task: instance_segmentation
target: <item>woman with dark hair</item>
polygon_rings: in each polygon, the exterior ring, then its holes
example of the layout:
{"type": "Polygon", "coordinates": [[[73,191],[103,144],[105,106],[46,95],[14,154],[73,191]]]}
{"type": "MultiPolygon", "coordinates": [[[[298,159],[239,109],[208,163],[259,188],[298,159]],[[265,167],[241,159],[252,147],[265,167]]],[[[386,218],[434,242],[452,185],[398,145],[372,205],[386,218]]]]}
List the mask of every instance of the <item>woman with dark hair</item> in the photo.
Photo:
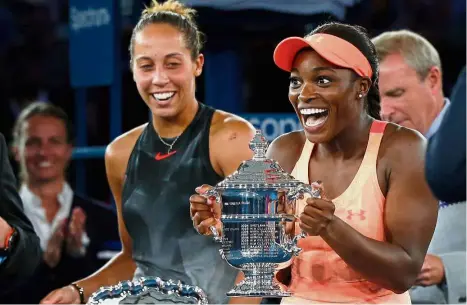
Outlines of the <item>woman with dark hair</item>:
{"type": "MultiPolygon", "coordinates": [[[[407,290],[414,284],[421,267],[436,224],[437,204],[424,179],[424,162],[425,142],[423,137],[415,131],[379,120],[378,63],[374,46],[363,28],[339,23],[328,23],[317,28],[304,38],[293,36],[280,42],[274,53],[274,61],[278,67],[290,73],[289,99],[305,130],[288,133],[273,141],[268,150],[268,157],[276,160],[284,169],[303,182],[322,181],[323,199],[306,198],[298,203],[300,214],[295,230],[303,229],[308,235],[297,244],[304,250],[290,263],[290,283],[286,283],[295,296],[283,299],[281,303],[411,303],[407,290]]],[[[194,224],[200,234],[209,234],[209,226],[219,223],[220,208],[201,194],[208,188],[203,186],[191,199],[191,213],[194,224]]],[[[284,268],[278,275],[279,280],[283,279],[284,268]]]]}
{"type": "MultiPolygon", "coordinates": [[[[115,285],[120,281],[156,276],[166,281],[170,280],[200,287],[205,292],[210,303],[228,303],[226,293],[233,285],[239,272],[231,267],[218,255],[218,245],[209,237],[200,236],[193,228],[188,212],[188,200],[195,187],[205,181],[214,184],[235,171],[241,161],[253,155],[247,146],[254,133],[254,128],[245,120],[235,115],[214,109],[198,101],[195,95],[196,79],[202,73],[204,57],[201,51],[203,38],[194,18],[196,12],[178,1],[170,0],[159,3],[153,0],[150,6],[144,10],[133,31],[130,46],[130,62],[134,80],[142,99],[151,111],[150,121],[116,138],[107,148],[105,158],[107,176],[116,203],[122,250],[105,266],[95,273],[70,285],[54,291],[42,300],[43,303],[73,304],[86,302],[91,294],[102,286],[115,285]]],[[[156,303],[168,302],[167,297],[152,290],[151,295],[156,303]]]]}

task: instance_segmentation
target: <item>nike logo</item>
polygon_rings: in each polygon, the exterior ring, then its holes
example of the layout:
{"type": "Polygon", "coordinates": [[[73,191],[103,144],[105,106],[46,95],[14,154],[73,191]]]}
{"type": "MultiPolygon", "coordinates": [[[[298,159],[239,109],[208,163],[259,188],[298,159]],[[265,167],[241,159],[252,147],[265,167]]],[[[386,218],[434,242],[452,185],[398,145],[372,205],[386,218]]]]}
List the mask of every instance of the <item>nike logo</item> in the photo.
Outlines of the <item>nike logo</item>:
{"type": "Polygon", "coordinates": [[[167,158],[175,154],[176,152],[177,151],[173,151],[171,152],[166,154],[162,154],[159,152],[156,154],[155,159],[155,160],[159,161],[167,158]]]}

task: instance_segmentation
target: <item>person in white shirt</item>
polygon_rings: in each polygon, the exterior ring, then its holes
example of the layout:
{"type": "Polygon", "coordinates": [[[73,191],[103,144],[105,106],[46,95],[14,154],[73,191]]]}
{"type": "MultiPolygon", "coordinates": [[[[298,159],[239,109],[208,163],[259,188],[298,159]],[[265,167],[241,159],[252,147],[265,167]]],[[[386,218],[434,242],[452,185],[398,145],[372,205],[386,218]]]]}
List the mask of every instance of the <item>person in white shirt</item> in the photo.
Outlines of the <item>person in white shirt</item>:
{"type": "Polygon", "coordinates": [[[20,114],[14,127],[13,134],[13,154],[20,167],[20,187],[19,194],[23,201],[25,213],[30,220],[39,238],[43,256],[43,262],[37,273],[37,282],[33,291],[27,286],[28,295],[19,294],[16,300],[25,303],[38,303],[42,297],[51,290],[88,275],[97,270],[100,265],[96,262],[97,252],[105,250],[102,245],[110,240],[118,240],[116,216],[111,207],[77,195],[73,191],[66,178],[66,173],[73,151],[71,125],[65,112],[61,109],[49,103],[35,102],[26,107],[20,114]]]}
{"type": "Polygon", "coordinates": [[[19,194],[23,201],[25,211],[41,241],[41,247],[44,253],[43,260],[52,268],[58,264],[61,256],[61,246],[65,237],[65,232],[68,228],[66,252],[74,256],[84,256],[86,245],[89,241],[84,231],[84,227],[86,216],[82,208],[76,207],[71,214],[71,220],[67,222],[73,198],[73,192],[66,180],[66,169],[70,160],[72,152],[70,125],[65,113],[60,109],[50,104],[39,102],[32,104],[23,110],[16,123],[13,136],[14,142],[13,149],[15,158],[20,165],[21,186],[19,194]]]}
{"type": "Polygon", "coordinates": [[[75,207],[71,214],[71,222],[67,222],[73,199],[73,191],[67,182],[63,181],[61,185],[61,189],[57,194],[56,189],[51,187],[50,191],[42,186],[36,187],[30,183],[21,185],[19,193],[24,203],[25,213],[33,224],[35,230],[40,239],[41,248],[44,252],[43,260],[53,269],[59,262],[61,255],[61,246],[64,240],[67,227],[70,233],[67,236],[68,241],[66,250],[68,254],[77,257],[81,257],[85,255],[86,251],[86,247],[89,243],[89,239],[87,235],[84,231],[84,226],[86,215],[84,211],[79,207],[75,207]]]}

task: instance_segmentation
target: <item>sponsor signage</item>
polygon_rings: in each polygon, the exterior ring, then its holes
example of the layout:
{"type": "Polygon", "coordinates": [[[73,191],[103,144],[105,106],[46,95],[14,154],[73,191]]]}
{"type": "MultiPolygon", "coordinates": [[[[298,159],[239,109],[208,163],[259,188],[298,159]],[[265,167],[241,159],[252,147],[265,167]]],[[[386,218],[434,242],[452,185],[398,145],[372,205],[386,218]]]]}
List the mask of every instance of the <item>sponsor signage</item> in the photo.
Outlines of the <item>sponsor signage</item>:
{"type": "Polygon", "coordinates": [[[248,114],[240,114],[240,116],[248,120],[255,128],[260,129],[268,141],[272,141],[279,136],[285,133],[303,129],[295,113],[285,113],[281,114],[271,113],[259,113],[257,114],[251,113],[248,114]]]}
{"type": "Polygon", "coordinates": [[[69,48],[71,83],[73,87],[84,87],[109,85],[113,82],[114,68],[114,45],[115,35],[114,0],[69,0],[69,48]]]}

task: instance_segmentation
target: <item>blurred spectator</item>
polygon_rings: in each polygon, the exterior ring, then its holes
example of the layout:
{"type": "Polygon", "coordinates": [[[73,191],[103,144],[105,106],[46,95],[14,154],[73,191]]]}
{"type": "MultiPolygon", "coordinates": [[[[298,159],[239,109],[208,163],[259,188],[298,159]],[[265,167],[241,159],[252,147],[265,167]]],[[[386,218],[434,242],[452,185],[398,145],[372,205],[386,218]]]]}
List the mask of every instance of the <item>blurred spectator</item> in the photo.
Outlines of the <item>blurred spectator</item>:
{"type": "Polygon", "coordinates": [[[439,199],[447,202],[466,201],[466,68],[464,67],[459,77],[456,85],[451,96],[451,105],[448,109],[438,131],[429,139],[426,160],[426,177],[431,189],[439,199]]]}
{"type": "Polygon", "coordinates": [[[43,254],[42,262],[35,275],[35,279],[20,291],[11,295],[9,302],[36,303],[50,291],[93,273],[109,259],[108,254],[112,247],[113,241],[119,241],[116,214],[109,206],[75,194],[66,180],[66,170],[72,154],[71,129],[67,116],[61,109],[48,103],[37,102],[29,105],[20,113],[13,132],[13,152],[20,165],[21,185],[19,192],[24,204],[25,213],[30,219],[39,238],[43,254]]]}
{"type": "Polygon", "coordinates": [[[16,190],[16,181],[8,159],[8,150],[3,135],[0,133],[0,288],[0,303],[6,303],[3,297],[16,287],[27,281],[29,277],[33,274],[40,260],[40,254],[39,239],[34,232],[33,227],[31,223],[24,214],[21,200],[16,190]]]}
{"type": "Polygon", "coordinates": [[[436,131],[449,104],[449,100],[444,98],[443,91],[441,62],[437,51],[426,39],[410,31],[404,30],[400,31],[386,32],[373,39],[380,61],[380,75],[381,109],[381,117],[385,120],[410,128],[417,130],[428,138],[436,131]]]}
{"type": "MultiPolygon", "coordinates": [[[[383,119],[417,130],[428,138],[432,137],[438,130],[450,103],[449,99],[444,98],[442,80],[442,71],[440,59],[437,51],[425,38],[415,33],[405,30],[382,33],[373,39],[380,61],[380,73],[381,113],[383,119]]],[[[451,203],[440,202],[437,225],[426,257],[415,286],[410,291],[412,303],[456,303],[465,302],[466,292],[466,265],[465,248],[466,216],[465,202],[451,203]]],[[[446,149],[454,150],[459,148],[453,146],[446,149]]],[[[456,130],[448,136],[455,136],[456,130]]]]}

